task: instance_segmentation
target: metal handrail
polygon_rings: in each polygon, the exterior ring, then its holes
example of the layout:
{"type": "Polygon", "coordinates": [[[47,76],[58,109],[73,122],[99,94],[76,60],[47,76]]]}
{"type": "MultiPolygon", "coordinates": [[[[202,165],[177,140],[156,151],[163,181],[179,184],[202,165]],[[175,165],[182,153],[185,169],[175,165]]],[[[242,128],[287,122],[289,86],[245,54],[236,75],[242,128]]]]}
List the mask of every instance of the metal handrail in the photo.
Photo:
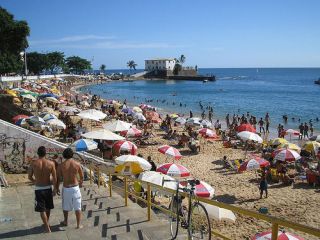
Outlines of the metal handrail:
{"type": "MultiPolygon", "coordinates": [[[[169,193],[173,194],[177,191],[138,179],[135,179],[129,176],[123,175],[116,173],[107,173],[109,177],[108,185],[109,189],[109,195],[112,196],[112,176],[116,176],[124,178],[124,189],[125,201],[125,205],[128,206],[128,193],[134,196],[138,199],[146,203],[147,203],[148,216],[148,220],[151,220],[151,207],[154,207],[168,214],[174,215],[175,214],[171,211],[151,202],[151,190],[154,189],[160,190],[169,193]],[[135,194],[135,193],[128,190],[128,180],[136,181],[142,184],[147,185],[147,200],[143,199],[135,194]]],[[[236,213],[244,215],[249,217],[253,217],[257,219],[266,221],[272,224],[272,240],[276,240],[278,236],[279,226],[290,228],[299,231],[318,237],[320,237],[320,230],[315,228],[298,223],[292,222],[285,219],[263,214],[250,210],[244,209],[239,207],[224,203],[209,199],[202,198],[196,196],[192,197],[197,201],[232,211],[236,213]]],[[[213,234],[224,239],[231,239],[216,231],[212,231],[213,234]]],[[[189,197],[188,193],[183,192],[179,193],[179,194],[185,197],[189,197]]],[[[118,185],[117,188],[122,189],[118,185]]]]}

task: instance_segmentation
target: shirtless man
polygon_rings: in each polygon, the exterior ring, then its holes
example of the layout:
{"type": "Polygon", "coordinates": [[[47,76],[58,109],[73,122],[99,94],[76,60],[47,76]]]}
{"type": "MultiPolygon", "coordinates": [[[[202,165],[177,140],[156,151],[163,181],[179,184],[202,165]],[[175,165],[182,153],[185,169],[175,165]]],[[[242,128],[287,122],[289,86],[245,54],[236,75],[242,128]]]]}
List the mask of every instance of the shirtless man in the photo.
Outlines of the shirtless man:
{"type": "Polygon", "coordinates": [[[45,230],[49,234],[51,231],[49,224],[50,210],[54,208],[53,200],[53,196],[54,196],[56,192],[56,187],[55,189],[57,179],[56,174],[54,163],[50,161],[45,158],[46,154],[46,150],[44,146],[39,147],[37,153],[40,159],[32,161],[29,170],[28,178],[35,184],[35,211],[40,213],[41,218],[44,224],[45,230]],[[53,192],[51,186],[51,185],[55,186],[53,192]],[[52,183],[50,180],[50,175],[52,175],[52,183]],[[35,180],[33,177],[34,174],[35,180]]]}
{"type": "Polygon", "coordinates": [[[83,174],[80,163],[72,159],[73,155],[73,150],[70,148],[66,148],[63,153],[63,156],[66,160],[58,166],[57,175],[57,190],[59,188],[61,177],[63,178],[62,199],[62,205],[64,217],[64,221],[61,222],[61,225],[66,226],[68,225],[68,212],[74,210],[75,212],[77,223],[77,229],[82,228],[80,225],[81,215],[81,196],[80,187],[82,187],[83,178],[83,174]],[[78,182],[77,175],[79,175],[79,180],[78,182]]]}

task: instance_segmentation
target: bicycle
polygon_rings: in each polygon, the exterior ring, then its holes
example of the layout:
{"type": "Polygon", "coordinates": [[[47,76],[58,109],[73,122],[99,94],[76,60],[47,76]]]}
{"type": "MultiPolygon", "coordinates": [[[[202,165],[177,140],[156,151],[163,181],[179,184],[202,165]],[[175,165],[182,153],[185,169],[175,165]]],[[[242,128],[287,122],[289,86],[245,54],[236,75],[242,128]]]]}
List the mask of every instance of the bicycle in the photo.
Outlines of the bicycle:
{"type": "Polygon", "coordinates": [[[163,180],[166,181],[177,181],[177,187],[176,192],[173,196],[169,206],[170,210],[174,214],[170,214],[169,220],[170,222],[170,229],[172,240],[176,239],[177,235],[178,235],[179,225],[183,228],[188,230],[188,238],[193,240],[197,239],[210,240],[211,238],[211,229],[210,220],[206,208],[197,200],[192,202],[194,195],[195,185],[201,184],[199,180],[187,180],[187,187],[179,187],[179,181],[175,180],[163,180]],[[182,190],[184,192],[189,193],[188,202],[188,209],[184,206],[182,206],[182,202],[183,198],[179,194],[179,190],[182,190]]]}

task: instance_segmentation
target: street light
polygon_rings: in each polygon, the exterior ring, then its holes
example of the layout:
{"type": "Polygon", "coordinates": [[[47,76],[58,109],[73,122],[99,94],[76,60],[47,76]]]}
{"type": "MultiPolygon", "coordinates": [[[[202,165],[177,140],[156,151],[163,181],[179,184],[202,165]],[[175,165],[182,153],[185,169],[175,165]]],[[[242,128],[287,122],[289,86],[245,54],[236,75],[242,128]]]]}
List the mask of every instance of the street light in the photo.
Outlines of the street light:
{"type": "Polygon", "coordinates": [[[27,69],[27,60],[26,51],[22,52],[20,52],[21,59],[24,61],[24,65],[25,75],[27,79],[28,70],[27,69]]]}

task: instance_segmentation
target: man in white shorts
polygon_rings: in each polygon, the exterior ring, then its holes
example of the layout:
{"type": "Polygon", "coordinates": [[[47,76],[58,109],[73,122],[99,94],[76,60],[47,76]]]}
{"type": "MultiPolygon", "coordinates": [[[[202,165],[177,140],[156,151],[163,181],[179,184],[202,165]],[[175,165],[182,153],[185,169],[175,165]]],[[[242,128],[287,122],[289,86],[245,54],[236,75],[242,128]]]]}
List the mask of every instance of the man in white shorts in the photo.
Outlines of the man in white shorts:
{"type": "Polygon", "coordinates": [[[81,218],[81,196],[80,187],[82,187],[83,178],[83,174],[80,163],[72,159],[73,155],[73,150],[70,148],[64,149],[63,156],[66,160],[58,166],[57,175],[57,190],[59,188],[61,177],[63,178],[62,201],[62,205],[64,217],[64,221],[61,222],[61,225],[66,226],[68,225],[68,212],[74,210],[75,212],[77,223],[77,229],[82,228],[80,224],[81,218]],[[79,175],[79,182],[77,176],[77,175],[79,175]]]}

